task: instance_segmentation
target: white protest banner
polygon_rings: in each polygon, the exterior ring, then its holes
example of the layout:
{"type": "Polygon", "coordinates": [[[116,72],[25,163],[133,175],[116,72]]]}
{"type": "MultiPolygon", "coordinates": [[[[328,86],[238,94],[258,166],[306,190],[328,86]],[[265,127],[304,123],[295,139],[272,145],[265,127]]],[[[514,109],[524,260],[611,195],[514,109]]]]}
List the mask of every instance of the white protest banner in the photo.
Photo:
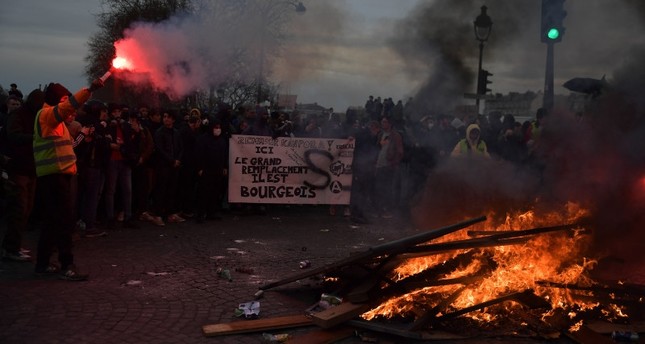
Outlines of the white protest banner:
{"type": "Polygon", "coordinates": [[[235,135],[230,139],[229,162],[229,177],[228,200],[232,203],[312,204],[334,204],[345,205],[349,204],[352,177],[351,170],[354,147],[353,141],[345,139],[279,137],[274,139],[270,137],[243,135],[235,135]]]}

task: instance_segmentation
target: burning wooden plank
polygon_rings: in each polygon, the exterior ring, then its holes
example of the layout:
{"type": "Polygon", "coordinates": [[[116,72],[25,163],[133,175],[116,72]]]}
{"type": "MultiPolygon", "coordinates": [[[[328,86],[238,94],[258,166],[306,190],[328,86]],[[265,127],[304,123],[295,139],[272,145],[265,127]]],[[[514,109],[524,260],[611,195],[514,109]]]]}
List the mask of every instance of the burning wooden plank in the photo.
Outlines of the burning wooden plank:
{"type": "Polygon", "coordinates": [[[452,278],[442,279],[443,274],[452,272],[453,264],[448,264],[449,271],[444,265],[442,273],[438,273],[438,269],[428,269],[417,274],[408,277],[399,281],[394,284],[382,289],[380,293],[381,298],[389,298],[408,293],[423,288],[435,286],[452,285],[456,284],[469,285],[484,278],[491,270],[495,268],[493,261],[487,260],[478,271],[466,276],[452,278]]]}
{"type": "MultiPolygon", "coordinates": [[[[440,253],[452,250],[489,247],[522,244],[531,239],[526,237],[540,234],[573,229],[578,228],[580,224],[570,224],[568,225],[536,228],[527,230],[517,231],[485,231],[486,237],[473,239],[454,241],[442,243],[413,246],[402,249],[400,258],[409,258],[440,253]]],[[[349,299],[355,302],[370,300],[367,294],[374,290],[379,283],[384,280],[383,272],[378,272],[378,277],[371,275],[367,278],[366,282],[361,283],[360,287],[355,289],[348,295],[349,299]]],[[[471,279],[446,280],[441,282],[435,278],[431,281],[425,278],[419,282],[419,277],[415,277],[416,281],[411,280],[406,284],[405,292],[424,287],[466,282],[471,279]]],[[[388,280],[389,285],[388,290],[404,288],[394,286],[395,284],[388,280]]]]}
{"type": "Polygon", "coordinates": [[[516,292],[512,293],[490,300],[468,307],[449,313],[443,315],[436,318],[434,322],[440,322],[445,320],[450,319],[472,312],[504,302],[509,301],[514,301],[522,303],[524,294],[528,293],[532,294],[534,292],[531,290],[526,290],[522,292],[516,292]]]}
{"type": "MultiPolygon", "coordinates": [[[[393,295],[393,293],[381,290],[380,292],[376,289],[384,282],[391,291],[405,289],[399,286],[403,285],[384,276],[391,275],[394,268],[401,264],[403,260],[408,259],[406,255],[401,255],[395,260],[390,261],[389,264],[381,264],[371,272],[368,276],[361,278],[362,282],[356,287],[350,290],[347,295],[348,300],[354,302],[366,302],[375,298],[382,299],[393,295]]],[[[422,283],[428,283],[427,279],[430,278],[437,280],[459,267],[465,261],[469,261],[473,259],[474,251],[468,253],[458,254],[450,259],[440,264],[425,270],[421,273],[407,279],[407,281],[417,281],[422,278],[422,283]]],[[[398,294],[408,293],[411,288],[405,288],[406,289],[398,294]]],[[[424,287],[428,285],[416,287],[418,288],[424,287]]],[[[459,284],[458,280],[455,284],[459,284]]],[[[393,256],[387,257],[392,258],[393,256]]]]}
{"type": "Polygon", "coordinates": [[[589,286],[584,286],[568,283],[562,283],[547,281],[537,281],[536,284],[547,287],[577,290],[584,291],[590,291],[594,293],[611,294],[617,297],[634,298],[641,298],[645,297],[645,287],[625,285],[621,285],[614,287],[596,284],[589,286]]]}
{"type": "Polygon", "coordinates": [[[499,239],[492,238],[486,237],[488,238],[481,238],[455,241],[442,243],[422,245],[415,246],[407,248],[402,254],[406,254],[405,259],[415,254],[416,257],[426,255],[441,253],[448,251],[455,250],[477,248],[481,248],[499,246],[514,245],[526,243],[529,239],[525,238],[499,239]]]}
{"type": "MultiPolygon", "coordinates": [[[[457,322],[483,319],[498,311],[504,311],[506,306],[496,306],[510,300],[526,307],[512,307],[514,311],[521,313],[528,318],[541,319],[534,310],[550,309],[551,303],[532,292],[534,287],[542,293],[547,286],[536,284],[536,280],[551,276],[560,277],[562,264],[576,261],[575,250],[569,250],[585,230],[583,221],[562,225],[510,231],[472,231],[468,233],[475,238],[437,243],[427,243],[433,240],[485,219],[481,217],[450,226],[408,237],[372,247],[366,251],[319,268],[311,270],[259,287],[264,290],[322,273],[340,275],[336,285],[341,287],[342,293],[334,293],[356,303],[347,302],[314,315],[313,323],[324,328],[330,328],[342,323],[358,326],[379,328],[371,330],[417,339],[430,328],[452,324],[451,319],[460,318],[457,322]],[[376,317],[409,316],[411,311],[417,316],[415,322],[402,329],[378,322],[351,320],[362,314],[366,320],[376,317]],[[541,251],[541,247],[551,247],[552,242],[561,245],[569,255],[557,254],[549,250],[541,251]],[[532,271],[543,266],[545,274],[541,275],[532,271]],[[500,291],[507,294],[490,299],[491,295],[499,295],[500,291]],[[500,246],[519,245],[515,248],[504,248],[500,246]],[[559,232],[565,235],[541,235],[559,232]],[[477,311],[481,312],[465,315],[477,311]]],[[[586,267],[575,265],[571,272],[582,273],[586,267]]],[[[542,332],[537,328],[523,333],[531,335],[542,332]]],[[[565,330],[561,328],[551,332],[557,335],[565,330]]],[[[566,282],[576,279],[561,279],[566,282]]]]}
{"type": "Polygon", "coordinates": [[[427,242],[470,226],[476,223],[486,220],[486,216],[481,216],[452,225],[389,242],[376,246],[370,248],[366,251],[346,258],[318,268],[311,269],[281,280],[263,285],[258,289],[265,290],[270,289],[302,279],[350,265],[360,264],[379,256],[397,254],[412,246],[427,242]]]}
{"type": "MultiPolygon", "coordinates": [[[[436,315],[443,311],[470,285],[485,277],[485,270],[472,276],[451,279],[445,282],[458,282],[464,285],[442,301],[437,305],[418,318],[410,327],[411,330],[416,330],[421,328],[431,322],[436,320],[436,315]]],[[[471,307],[471,309],[466,308],[459,311],[447,314],[451,316],[458,316],[476,310],[509,300],[516,301],[532,309],[541,308],[548,309],[552,306],[546,300],[536,295],[529,289],[521,293],[514,293],[504,297],[489,301],[489,303],[484,303],[471,307]]],[[[441,285],[441,280],[429,284],[441,285]]]]}
{"type": "Polygon", "coordinates": [[[417,330],[425,326],[436,317],[436,315],[443,311],[447,307],[458,297],[460,296],[463,291],[467,288],[467,286],[463,286],[458,289],[449,296],[443,300],[437,305],[415,320],[415,322],[408,328],[411,330],[417,330]]]}
{"type": "Polygon", "coordinates": [[[590,224],[585,220],[579,221],[569,224],[552,226],[542,227],[524,230],[512,231],[468,231],[467,234],[471,236],[485,235],[486,238],[495,239],[497,240],[539,234],[561,231],[565,231],[582,229],[584,226],[590,224]]]}

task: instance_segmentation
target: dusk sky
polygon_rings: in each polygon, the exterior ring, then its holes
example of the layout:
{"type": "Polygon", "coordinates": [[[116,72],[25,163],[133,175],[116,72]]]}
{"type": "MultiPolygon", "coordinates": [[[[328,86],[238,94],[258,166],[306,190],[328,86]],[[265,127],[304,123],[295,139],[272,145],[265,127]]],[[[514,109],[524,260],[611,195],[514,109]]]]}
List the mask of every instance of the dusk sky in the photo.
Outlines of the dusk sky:
{"type": "MultiPolygon", "coordinates": [[[[353,105],[363,105],[368,95],[392,97],[394,101],[416,95],[421,86],[430,82],[439,72],[462,75],[455,98],[463,98],[463,93],[474,93],[479,43],[475,39],[471,25],[484,3],[494,24],[491,37],[484,50],[484,68],[493,73],[491,89],[497,93],[535,91],[543,90],[546,46],[539,41],[540,0],[491,1],[405,0],[305,0],[306,14],[294,16],[282,58],[273,65],[271,79],[280,85],[281,93],[297,94],[299,103],[316,103],[342,111],[353,105]],[[448,58],[458,60],[459,70],[453,70],[445,63],[448,58]]],[[[0,85],[6,89],[15,82],[24,93],[52,81],[64,84],[72,91],[87,84],[84,72],[88,38],[97,31],[94,14],[101,12],[100,0],[75,1],[71,0],[23,0],[4,7],[0,14],[0,85]]],[[[612,73],[626,62],[636,49],[642,49],[645,44],[643,21],[645,9],[640,0],[567,0],[564,5],[569,14],[565,20],[566,33],[562,42],[555,46],[555,94],[568,94],[561,84],[574,77],[612,78],[612,73]]]]}

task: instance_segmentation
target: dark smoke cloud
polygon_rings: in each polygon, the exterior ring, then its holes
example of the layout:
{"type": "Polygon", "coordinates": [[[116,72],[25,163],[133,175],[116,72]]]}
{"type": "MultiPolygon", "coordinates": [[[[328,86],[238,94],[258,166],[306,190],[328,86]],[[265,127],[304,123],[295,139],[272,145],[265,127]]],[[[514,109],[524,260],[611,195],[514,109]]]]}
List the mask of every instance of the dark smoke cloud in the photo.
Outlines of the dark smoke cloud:
{"type": "MultiPolygon", "coordinates": [[[[417,108],[431,113],[450,112],[455,105],[462,102],[464,90],[473,89],[473,82],[476,78],[477,60],[473,61],[473,57],[478,57],[478,42],[475,38],[473,21],[480,12],[481,3],[472,1],[450,1],[444,0],[421,5],[412,15],[399,23],[389,44],[406,60],[412,74],[418,72],[418,66],[427,66],[429,77],[415,96],[417,108]]],[[[496,0],[498,1],[487,1],[488,13],[493,19],[492,31],[484,50],[486,59],[494,59],[496,48],[513,40],[521,34],[521,21],[529,16],[539,8],[539,4],[530,0],[508,1],[496,0]]]]}
{"type": "MultiPolygon", "coordinates": [[[[645,58],[645,46],[638,46],[633,49],[632,53],[627,56],[624,61],[624,64],[614,71],[613,76],[613,82],[617,90],[622,93],[625,94],[629,102],[633,102],[636,107],[637,111],[643,111],[645,108],[645,97],[643,97],[645,90],[645,66],[643,62],[645,58]]],[[[643,12],[644,18],[645,16],[645,12],[643,12]]]]}
{"type": "MultiPolygon", "coordinates": [[[[458,1],[438,0],[421,4],[410,16],[400,21],[390,42],[391,47],[405,60],[411,75],[428,75],[427,79],[416,93],[417,109],[422,112],[450,112],[456,104],[464,103],[463,93],[474,92],[479,49],[474,35],[473,22],[484,3],[488,8],[488,13],[493,21],[492,33],[484,48],[483,67],[493,73],[493,93],[540,91],[534,86],[543,84],[546,49],[539,39],[541,0],[522,0],[458,1]]],[[[562,42],[556,45],[555,60],[555,85],[557,95],[568,91],[560,86],[567,80],[576,77],[589,77],[600,78],[604,75],[610,76],[612,72],[622,64],[621,58],[629,54],[630,47],[644,44],[643,36],[645,8],[643,1],[631,0],[607,1],[600,0],[578,1],[569,0],[564,2],[568,14],[565,20],[566,33],[562,42]]]]}
{"type": "MultiPolygon", "coordinates": [[[[625,1],[567,1],[567,31],[564,41],[557,46],[556,64],[565,65],[575,73],[572,77],[601,77],[606,74],[610,85],[601,96],[589,101],[582,117],[561,108],[555,109],[544,126],[538,153],[544,165],[543,174],[537,175],[524,170],[519,172],[499,162],[467,163],[454,161],[436,169],[428,181],[424,197],[417,210],[417,220],[424,224],[461,219],[468,216],[486,215],[491,210],[499,215],[523,208],[534,208],[542,212],[562,210],[567,202],[576,202],[590,210],[594,221],[594,245],[590,254],[597,257],[616,256],[642,263],[645,259],[642,249],[642,229],[645,224],[645,153],[645,96],[645,46],[640,35],[631,32],[642,32],[642,23],[645,18],[645,2],[625,1]]],[[[393,44],[413,69],[425,60],[431,66],[428,81],[416,96],[424,106],[433,111],[448,110],[461,96],[460,91],[473,83],[476,63],[472,49],[463,47],[477,44],[473,40],[472,23],[474,3],[439,1],[422,6],[416,14],[402,22],[393,44]],[[436,91],[446,84],[454,91],[436,91]],[[456,45],[452,40],[461,40],[464,45],[456,45]]],[[[524,40],[531,35],[536,40],[540,1],[486,1],[494,24],[490,42],[485,49],[485,59],[496,61],[524,55],[511,53],[501,56],[495,51],[497,47],[514,46],[513,40],[524,40]],[[529,26],[531,34],[520,34],[520,29],[529,26]]],[[[536,66],[536,73],[543,73],[543,63],[536,66]]]]}

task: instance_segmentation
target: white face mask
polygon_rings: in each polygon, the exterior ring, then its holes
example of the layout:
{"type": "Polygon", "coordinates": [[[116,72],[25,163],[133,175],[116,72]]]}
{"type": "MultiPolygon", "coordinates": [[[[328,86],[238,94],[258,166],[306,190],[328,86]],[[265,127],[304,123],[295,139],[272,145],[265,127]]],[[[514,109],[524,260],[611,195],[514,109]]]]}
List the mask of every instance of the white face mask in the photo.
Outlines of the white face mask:
{"type": "Polygon", "coordinates": [[[428,125],[428,129],[431,130],[433,128],[434,124],[433,122],[429,122],[428,125]]]}
{"type": "Polygon", "coordinates": [[[222,132],[222,129],[220,129],[214,128],[213,131],[214,136],[220,136],[222,132]]]}

